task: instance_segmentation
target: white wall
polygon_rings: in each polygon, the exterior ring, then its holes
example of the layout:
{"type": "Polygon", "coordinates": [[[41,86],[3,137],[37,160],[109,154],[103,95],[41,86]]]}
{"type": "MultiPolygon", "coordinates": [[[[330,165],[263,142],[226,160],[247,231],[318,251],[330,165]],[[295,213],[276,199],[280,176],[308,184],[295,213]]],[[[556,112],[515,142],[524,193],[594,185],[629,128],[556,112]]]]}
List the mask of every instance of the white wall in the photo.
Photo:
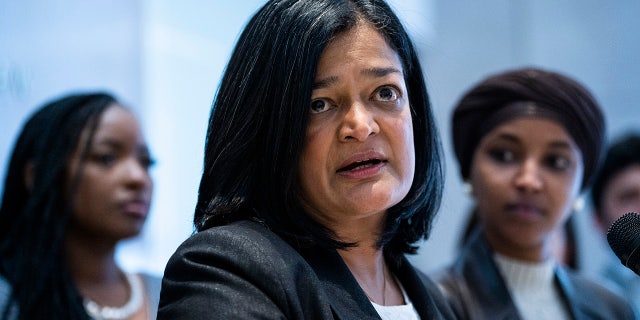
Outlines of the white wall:
{"type": "Polygon", "coordinates": [[[16,133],[25,119],[35,107],[55,96],[74,90],[107,89],[120,95],[134,106],[140,105],[140,46],[138,22],[139,13],[137,3],[126,0],[102,1],[91,2],[75,0],[40,1],[36,0],[14,1],[0,0],[0,166],[4,178],[5,164],[16,133]]]}
{"type": "Polygon", "coordinates": [[[153,209],[142,236],[122,247],[121,254],[122,262],[132,269],[144,269],[162,275],[166,262],[179,243],[192,233],[192,222],[202,168],[204,144],[211,104],[220,77],[236,38],[247,19],[263,1],[249,0],[232,2],[224,1],[143,1],[142,31],[142,103],[145,107],[145,120],[148,124],[149,142],[159,163],[155,169],[156,182],[153,209]]]}

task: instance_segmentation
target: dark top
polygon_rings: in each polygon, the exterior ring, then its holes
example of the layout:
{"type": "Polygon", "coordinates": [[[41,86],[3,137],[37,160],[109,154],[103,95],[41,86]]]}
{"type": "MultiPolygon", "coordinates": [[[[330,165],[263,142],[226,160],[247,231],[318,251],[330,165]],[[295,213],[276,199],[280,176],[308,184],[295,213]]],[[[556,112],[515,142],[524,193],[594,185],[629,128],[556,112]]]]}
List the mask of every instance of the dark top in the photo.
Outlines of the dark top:
{"type": "MultiPolygon", "coordinates": [[[[158,319],[380,319],[374,308],[337,252],[317,248],[297,251],[281,238],[257,222],[241,221],[229,225],[211,228],[193,235],[180,246],[168,262],[163,279],[159,309],[158,319]]],[[[416,269],[403,257],[399,264],[393,266],[392,271],[402,284],[421,319],[454,319],[453,315],[434,283],[416,269]]]]}
{"type": "MultiPolygon", "coordinates": [[[[516,307],[493,259],[493,254],[487,243],[478,231],[469,240],[452,266],[434,275],[434,279],[444,294],[456,315],[460,319],[485,320],[485,319],[498,320],[503,319],[516,320],[521,318],[516,307]]],[[[555,283],[558,288],[564,304],[571,315],[575,320],[590,319],[614,319],[618,320],[629,319],[636,319],[631,306],[627,301],[600,285],[562,266],[557,266],[555,272],[555,283]]]]}

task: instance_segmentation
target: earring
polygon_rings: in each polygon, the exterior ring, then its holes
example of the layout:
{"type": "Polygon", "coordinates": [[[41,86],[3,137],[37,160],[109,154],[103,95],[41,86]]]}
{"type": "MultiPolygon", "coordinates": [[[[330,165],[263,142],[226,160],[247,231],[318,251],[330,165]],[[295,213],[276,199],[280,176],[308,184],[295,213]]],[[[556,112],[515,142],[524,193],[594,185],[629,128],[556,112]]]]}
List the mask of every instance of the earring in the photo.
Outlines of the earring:
{"type": "Polygon", "coordinates": [[[462,186],[464,193],[470,196],[474,195],[473,194],[473,188],[471,184],[467,181],[463,182],[462,186]]]}
{"type": "Polygon", "coordinates": [[[585,203],[583,196],[579,196],[579,197],[575,199],[573,204],[572,207],[573,211],[575,212],[579,212],[583,210],[584,209],[585,203]]]}

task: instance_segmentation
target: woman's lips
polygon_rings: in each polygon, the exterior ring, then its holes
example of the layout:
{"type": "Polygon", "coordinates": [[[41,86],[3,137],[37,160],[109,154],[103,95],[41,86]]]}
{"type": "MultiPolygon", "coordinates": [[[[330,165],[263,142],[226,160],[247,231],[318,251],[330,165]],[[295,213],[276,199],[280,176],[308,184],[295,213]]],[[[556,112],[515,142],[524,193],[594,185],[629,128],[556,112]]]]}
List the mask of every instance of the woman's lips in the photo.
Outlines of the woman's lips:
{"type": "Polygon", "coordinates": [[[369,152],[357,153],[350,157],[341,164],[339,169],[335,172],[345,177],[358,179],[367,178],[378,174],[382,168],[386,166],[388,162],[380,153],[373,151],[367,151],[369,152]]]}
{"type": "Polygon", "coordinates": [[[147,216],[149,209],[149,203],[145,201],[135,200],[123,202],[121,207],[126,214],[135,217],[140,218],[144,218],[147,216]]]}
{"type": "Polygon", "coordinates": [[[352,168],[348,170],[338,171],[339,175],[349,178],[358,179],[363,179],[372,177],[378,174],[388,163],[384,161],[378,161],[376,162],[367,162],[352,168]]]}
{"type": "Polygon", "coordinates": [[[386,162],[385,157],[381,153],[371,150],[369,151],[357,153],[351,156],[340,164],[337,172],[352,170],[352,169],[363,165],[367,165],[368,163],[379,162],[386,162]]]}
{"type": "Polygon", "coordinates": [[[521,218],[528,219],[538,219],[544,215],[544,211],[541,207],[534,204],[524,203],[513,203],[506,206],[507,211],[521,218]]]}
{"type": "Polygon", "coordinates": [[[337,172],[341,172],[348,171],[364,169],[365,168],[376,165],[384,161],[377,159],[369,159],[371,160],[367,160],[358,162],[354,162],[344,167],[340,168],[337,172]]]}

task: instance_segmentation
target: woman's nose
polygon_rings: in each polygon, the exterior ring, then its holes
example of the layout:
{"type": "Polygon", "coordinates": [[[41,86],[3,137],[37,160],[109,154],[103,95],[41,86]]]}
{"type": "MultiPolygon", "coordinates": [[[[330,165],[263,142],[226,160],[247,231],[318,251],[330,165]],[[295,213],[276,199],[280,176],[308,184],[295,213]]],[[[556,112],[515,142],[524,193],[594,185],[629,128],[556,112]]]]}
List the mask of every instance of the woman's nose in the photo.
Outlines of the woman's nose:
{"type": "Polygon", "coordinates": [[[515,183],[517,188],[529,192],[536,192],[540,190],[543,186],[543,182],[540,173],[540,169],[538,165],[535,161],[530,160],[523,163],[515,178],[515,183]]]}
{"type": "Polygon", "coordinates": [[[379,127],[372,112],[361,102],[353,102],[344,115],[341,127],[340,126],[339,136],[341,141],[364,141],[371,135],[373,135],[379,132],[379,127]]]}
{"type": "Polygon", "coordinates": [[[151,179],[147,167],[142,164],[137,158],[131,158],[126,161],[126,165],[124,169],[125,180],[129,186],[136,187],[143,187],[151,183],[151,179]]]}

